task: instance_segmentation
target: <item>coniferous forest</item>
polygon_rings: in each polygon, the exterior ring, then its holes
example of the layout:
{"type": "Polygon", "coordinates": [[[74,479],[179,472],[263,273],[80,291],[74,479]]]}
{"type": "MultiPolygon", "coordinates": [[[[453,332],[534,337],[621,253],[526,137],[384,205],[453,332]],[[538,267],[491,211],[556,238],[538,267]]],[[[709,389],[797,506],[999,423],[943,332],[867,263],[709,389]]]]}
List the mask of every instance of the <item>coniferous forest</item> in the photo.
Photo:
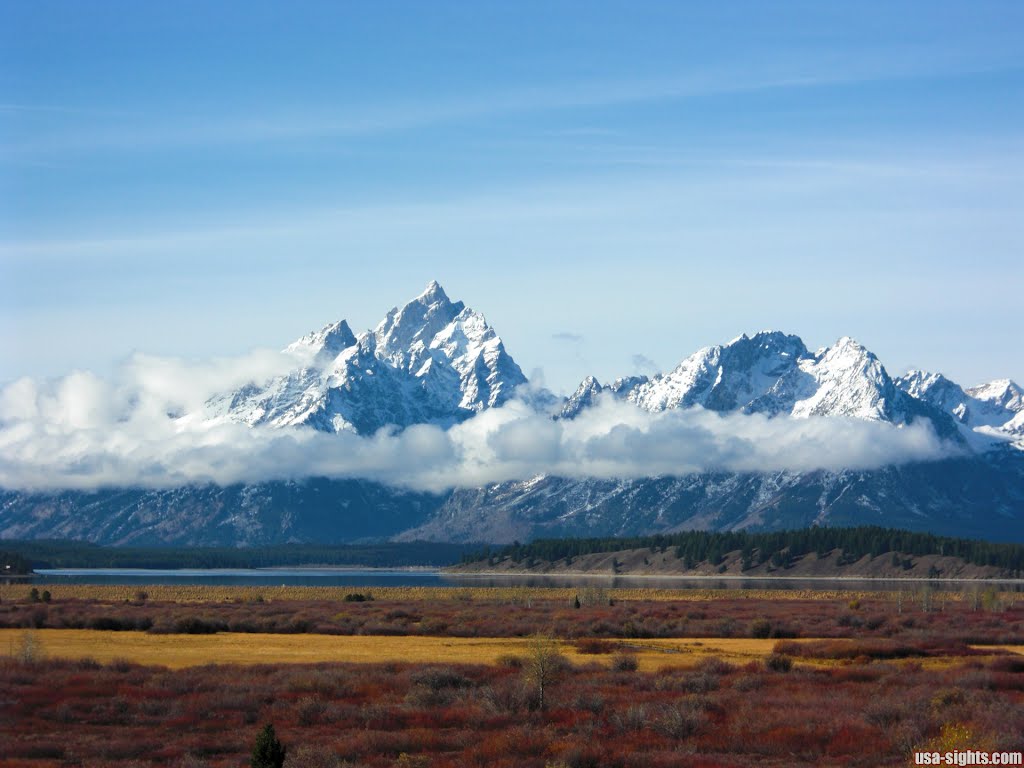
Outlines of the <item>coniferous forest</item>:
{"type": "Polygon", "coordinates": [[[960,558],[974,565],[995,567],[1019,574],[1024,568],[1024,545],[938,536],[927,533],[906,531],[873,526],[847,528],[815,527],[799,530],[772,532],[722,532],[690,531],[673,534],[623,538],[564,539],[540,539],[524,544],[518,543],[498,548],[484,548],[464,555],[463,562],[508,558],[517,563],[532,559],[551,562],[590,554],[642,549],[665,551],[672,549],[685,565],[706,561],[716,566],[728,552],[741,551],[744,562],[752,566],[762,562],[774,561],[781,564],[812,552],[822,556],[834,550],[842,550],[845,560],[855,560],[867,555],[875,557],[891,554],[909,556],[937,555],[960,558]]]}

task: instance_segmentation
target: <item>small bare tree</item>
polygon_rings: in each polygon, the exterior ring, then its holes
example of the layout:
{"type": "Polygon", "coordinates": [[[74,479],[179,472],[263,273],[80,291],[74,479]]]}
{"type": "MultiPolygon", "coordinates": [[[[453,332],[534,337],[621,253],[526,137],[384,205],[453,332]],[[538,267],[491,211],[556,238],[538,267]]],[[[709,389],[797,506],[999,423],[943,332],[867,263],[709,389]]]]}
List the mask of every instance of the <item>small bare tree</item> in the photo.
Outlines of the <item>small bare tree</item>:
{"type": "Polygon", "coordinates": [[[922,585],[919,591],[919,599],[922,610],[927,613],[932,611],[934,607],[934,602],[935,588],[928,582],[922,585]]]}
{"type": "Polygon", "coordinates": [[[961,597],[962,601],[970,605],[972,611],[978,611],[981,606],[981,594],[979,589],[977,586],[973,586],[970,590],[964,590],[961,597]]]}
{"type": "Polygon", "coordinates": [[[995,612],[1002,610],[1004,605],[998,590],[992,587],[988,587],[981,596],[981,601],[982,605],[986,611],[995,612]]]}
{"type": "Polygon", "coordinates": [[[536,687],[538,709],[543,710],[546,705],[546,695],[567,665],[565,658],[559,652],[557,643],[552,637],[544,635],[536,635],[531,639],[529,651],[524,668],[524,674],[529,684],[536,687]]]}
{"type": "Polygon", "coordinates": [[[579,592],[579,598],[581,605],[589,607],[607,605],[609,604],[609,595],[606,588],[599,586],[586,586],[579,592]]]}
{"type": "Polygon", "coordinates": [[[35,664],[43,659],[43,652],[42,645],[36,633],[32,630],[23,632],[20,642],[17,653],[18,660],[25,664],[35,664]]]}

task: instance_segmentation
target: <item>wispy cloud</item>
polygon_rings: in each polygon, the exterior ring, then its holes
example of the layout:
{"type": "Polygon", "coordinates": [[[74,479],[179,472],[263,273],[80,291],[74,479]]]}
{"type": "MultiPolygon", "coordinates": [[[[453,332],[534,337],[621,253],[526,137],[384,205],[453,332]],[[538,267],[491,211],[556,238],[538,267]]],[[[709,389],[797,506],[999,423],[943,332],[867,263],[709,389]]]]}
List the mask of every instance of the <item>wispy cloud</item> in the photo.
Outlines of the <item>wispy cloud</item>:
{"type": "Polygon", "coordinates": [[[457,226],[463,233],[472,226],[526,220],[550,222],[630,220],[634,223],[681,209],[706,211],[712,218],[722,217],[724,211],[758,199],[758,211],[819,188],[832,194],[842,189],[869,189],[878,199],[887,192],[877,184],[888,179],[913,185],[942,183],[961,188],[967,183],[1011,188],[1006,205],[1014,203],[1022,163],[1014,161],[1018,147],[1005,147],[994,153],[949,161],[942,146],[892,154],[869,152],[849,156],[802,158],[781,152],[773,156],[727,157],[695,164],[689,174],[634,173],[503,186],[417,202],[325,205],[314,208],[273,208],[220,214],[217,225],[202,226],[193,218],[178,227],[112,232],[106,235],[63,239],[27,239],[0,241],[0,259],[12,262],[56,256],[81,256],[98,253],[136,253],[157,250],[180,252],[199,245],[219,246],[309,235],[337,236],[352,232],[393,230],[398,221],[403,229],[457,226]]]}
{"type": "MultiPolygon", "coordinates": [[[[666,76],[625,79],[602,79],[507,89],[503,91],[446,96],[438,94],[426,100],[378,104],[349,104],[342,108],[298,107],[283,109],[277,106],[245,112],[181,115],[179,110],[164,115],[158,109],[140,113],[76,106],[13,104],[0,105],[0,111],[12,114],[53,113],[100,119],[75,121],[6,145],[4,156],[89,151],[137,152],[200,146],[216,146],[333,138],[354,138],[516,114],[602,108],[636,104],[670,102],[712,95],[742,95],[774,90],[792,90],[951,75],[978,74],[1018,69],[1016,65],[1001,63],[982,65],[946,61],[927,51],[920,61],[909,55],[879,56],[866,60],[836,60],[823,67],[821,61],[802,63],[784,62],[712,67],[666,76]]],[[[605,133],[603,128],[568,129],[578,135],[593,136],[605,133]]]]}
{"type": "Polygon", "coordinates": [[[551,338],[556,341],[566,342],[574,344],[578,344],[584,342],[584,336],[581,334],[565,331],[552,333],[551,338]]]}
{"type": "Polygon", "coordinates": [[[0,114],[42,115],[53,114],[126,117],[133,113],[122,110],[116,110],[71,106],[16,103],[6,102],[8,103],[0,103],[0,114]]]}
{"type": "Polygon", "coordinates": [[[635,371],[639,373],[648,374],[658,373],[659,369],[655,361],[643,354],[638,353],[632,355],[631,360],[635,371]]]}

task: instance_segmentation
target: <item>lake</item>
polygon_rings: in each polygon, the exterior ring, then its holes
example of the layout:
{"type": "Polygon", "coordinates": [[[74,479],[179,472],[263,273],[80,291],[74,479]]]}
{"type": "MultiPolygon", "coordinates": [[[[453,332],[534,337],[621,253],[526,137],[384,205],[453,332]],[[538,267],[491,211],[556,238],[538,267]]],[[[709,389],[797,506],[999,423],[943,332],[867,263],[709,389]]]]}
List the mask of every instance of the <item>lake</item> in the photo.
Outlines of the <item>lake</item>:
{"type": "MultiPolygon", "coordinates": [[[[822,579],[687,577],[654,577],[583,575],[455,575],[436,569],[279,568],[257,569],[66,569],[38,569],[31,580],[32,584],[195,585],[391,587],[434,586],[513,587],[570,587],[599,586],[611,588],[714,589],[770,589],[789,590],[820,589],[850,591],[889,591],[918,589],[925,582],[921,580],[822,579]]],[[[958,591],[979,587],[995,586],[1004,591],[1024,592],[1024,581],[980,582],[976,581],[932,580],[928,584],[939,590],[958,591]]]]}

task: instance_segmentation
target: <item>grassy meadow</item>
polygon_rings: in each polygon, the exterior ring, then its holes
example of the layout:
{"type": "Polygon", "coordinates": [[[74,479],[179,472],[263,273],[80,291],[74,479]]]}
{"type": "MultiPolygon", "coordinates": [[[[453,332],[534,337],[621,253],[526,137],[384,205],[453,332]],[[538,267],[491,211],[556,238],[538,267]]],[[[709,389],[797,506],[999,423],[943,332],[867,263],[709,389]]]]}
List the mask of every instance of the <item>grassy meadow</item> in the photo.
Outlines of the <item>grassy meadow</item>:
{"type": "Polygon", "coordinates": [[[944,744],[980,749],[1015,749],[1024,727],[1024,607],[1012,593],[941,593],[926,589],[881,593],[771,591],[433,588],[312,588],[56,586],[36,589],[7,586],[0,602],[0,767],[80,766],[103,768],[223,768],[247,765],[254,738],[270,722],[289,749],[286,768],[715,768],[908,765],[912,749],[944,744]]]}

